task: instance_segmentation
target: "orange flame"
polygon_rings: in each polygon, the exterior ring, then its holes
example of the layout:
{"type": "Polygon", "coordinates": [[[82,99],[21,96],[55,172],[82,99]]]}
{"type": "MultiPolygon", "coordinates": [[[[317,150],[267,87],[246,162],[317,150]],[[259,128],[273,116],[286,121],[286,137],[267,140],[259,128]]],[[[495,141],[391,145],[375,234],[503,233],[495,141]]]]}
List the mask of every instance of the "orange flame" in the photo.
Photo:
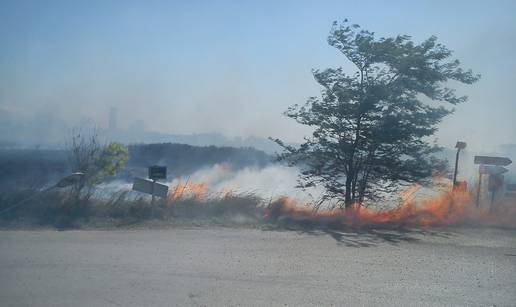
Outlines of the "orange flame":
{"type": "Polygon", "coordinates": [[[175,185],[175,186],[171,188],[171,192],[169,194],[169,201],[175,201],[184,197],[188,198],[192,198],[203,201],[206,197],[207,186],[206,183],[195,183],[189,180],[188,179],[184,185],[181,180],[175,185]]]}
{"type": "MultiPolygon", "coordinates": [[[[396,208],[377,210],[355,204],[345,210],[333,209],[315,211],[307,206],[301,207],[288,197],[282,197],[269,204],[265,209],[265,220],[278,222],[340,228],[345,227],[366,227],[370,226],[393,227],[426,227],[459,225],[482,226],[492,226],[516,228],[516,199],[507,199],[497,203],[491,208],[487,204],[477,208],[475,201],[475,193],[468,191],[464,184],[452,192],[446,191],[436,196],[430,197],[417,201],[414,196],[420,186],[412,186],[400,194],[401,202],[396,208]]],[[[200,201],[205,201],[207,196],[207,183],[197,183],[187,180],[185,184],[181,181],[171,188],[168,199],[172,202],[183,198],[188,198],[200,201]]],[[[226,198],[234,195],[235,190],[224,188],[220,193],[226,198]]]]}
{"type": "MultiPolygon", "coordinates": [[[[385,226],[390,227],[399,227],[403,226],[422,227],[457,225],[516,227],[516,201],[507,201],[496,204],[490,209],[476,206],[471,192],[462,189],[451,192],[444,192],[437,196],[419,201],[415,201],[409,197],[396,208],[384,210],[375,210],[356,205],[352,206],[346,210],[341,209],[316,211],[305,208],[301,208],[289,199],[285,197],[279,199],[267,206],[265,218],[271,220],[324,226],[339,227],[385,226]]],[[[401,197],[413,194],[413,187],[401,197]]]]}

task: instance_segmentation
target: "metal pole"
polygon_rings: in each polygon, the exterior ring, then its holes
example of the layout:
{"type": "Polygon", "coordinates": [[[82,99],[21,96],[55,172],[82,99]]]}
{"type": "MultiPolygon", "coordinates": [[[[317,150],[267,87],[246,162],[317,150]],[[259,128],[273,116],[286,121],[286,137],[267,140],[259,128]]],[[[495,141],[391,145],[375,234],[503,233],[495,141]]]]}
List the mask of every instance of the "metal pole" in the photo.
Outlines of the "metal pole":
{"type": "Polygon", "coordinates": [[[155,189],[155,185],[156,181],[157,180],[153,179],[152,186],[152,192],[151,190],[152,197],[151,204],[154,205],[155,197],[154,193],[155,189]]]}
{"type": "Polygon", "coordinates": [[[453,190],[455,190],[457,182],[456,179],[457,179],[458,165],[459,158],[460,148],[457,149],[456,157],[454,173],[453,182],[453,190]]]}
{"type": "Polygon", "coordinates": [[[154,218],[155,216],[155,210],[154,205],[155,199],[155,195],[154,195],[156,179],[153,179],[152,184],[152,194],[151,205],[151,217],[154,218]]]}
{"type": "Polygon", "coordinates": [[[480,197],[481,185],[482,177],[481,168],[481,164],[479,167],[479,175],[478,186],[477,193],[476,206],[479,207],[480,203],[480,197]]]}

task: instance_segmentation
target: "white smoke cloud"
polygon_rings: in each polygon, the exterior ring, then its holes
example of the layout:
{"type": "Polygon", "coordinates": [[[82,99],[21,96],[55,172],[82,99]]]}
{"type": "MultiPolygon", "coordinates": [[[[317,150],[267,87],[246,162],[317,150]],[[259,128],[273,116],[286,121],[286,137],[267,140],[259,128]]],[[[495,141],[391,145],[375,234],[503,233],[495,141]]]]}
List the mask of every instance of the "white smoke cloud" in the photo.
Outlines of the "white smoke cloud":
{"type": "Polygon", "coordinates": [[[302,190],[296,187],[299,169],[294,167],[287,167],[282,165],[274,164],[268,166],[264,168],[250,167],[235,171],[231,170],[227,165],[221,164],[215,164],[214,166],[201,169],[190,176],[186,178],[176,178],[168,184],[172,186],[183,183],[188,179],[195,183],[205,183],[210,192],[231,191],[237,193],[253,193],[265,199],[285,195],[297,200],[308,201],[312,201],[319,198],[322,194],[323,190],[319,188],[311,188],[306,190],[302,190]]]}
{"type": "MultiPolygon", "coordinates": [[[[266,200],[270,199],[274,199],[280,196],[286,196],[301,203],[312,203],[318,200],[325,191],[321,188],[312,188],[304,190],[296,188],[299,169],[295,167],[289,167],[277,164],[272,164],[264,168],[252,167],[248,167],[237,170],[232,170],[231,167],[225,164],[216,164],[212,166],[203,168],[188,176],[184,177],[177,177],[162,183],[168,185],[171,190],[177,186],[185,185],[187,181],[196,184],[206,184],[208,195],[216,195],[222,193],[231,192],[235,194],[244,193],[252,193],[266,200]]],[[[110,197],[114,192],[127,191],[132,190],[132,183],[120,180],[104,183],[98,186],[97,191],[97,195],[101,197],[105,196],[110,197]]],[[[131,195],[135,196],[142,195],[137,192],[131,192],[131,195]]]]}

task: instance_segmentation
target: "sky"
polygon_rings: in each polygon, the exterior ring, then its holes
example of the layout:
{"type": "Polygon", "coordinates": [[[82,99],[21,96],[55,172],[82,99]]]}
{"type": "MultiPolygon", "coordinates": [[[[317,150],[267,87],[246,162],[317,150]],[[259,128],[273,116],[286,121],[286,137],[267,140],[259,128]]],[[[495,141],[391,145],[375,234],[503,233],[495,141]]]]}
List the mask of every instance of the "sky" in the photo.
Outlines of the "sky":
{"type": "Polygon", "coordinates": [[[14,1],[0,0],[0,112],[3,116],[30,119],[48,116],[74,126],[90,118],[102,127],[107,127],[109,108],[117,107],[120,127],[125,128],[136,122],[149,130],[180,134],[218,132],[230,137],[241,136],[272,137],[297,142],[310,131],[281,114],[291,105],[304,103],[309,96],[317,96],[321,91],[311,74],[311,70],[342,66],[346,72],[353,73],[352,68],[343,56],[326,42],[332,22],[347,19],[381,36],[411,35],[417,43],[434,34],[464,65],[483,76],[477,84],[456,87],[459,93],[468,95],[471,100],[457,107],[455,113],[444,120],[436,137],[439,144],[452,148],[457,140],[467,141],[469,150],[490,151],[500,144],[516,143],[516,12],[516,1],[50,1],[14,1]]]}

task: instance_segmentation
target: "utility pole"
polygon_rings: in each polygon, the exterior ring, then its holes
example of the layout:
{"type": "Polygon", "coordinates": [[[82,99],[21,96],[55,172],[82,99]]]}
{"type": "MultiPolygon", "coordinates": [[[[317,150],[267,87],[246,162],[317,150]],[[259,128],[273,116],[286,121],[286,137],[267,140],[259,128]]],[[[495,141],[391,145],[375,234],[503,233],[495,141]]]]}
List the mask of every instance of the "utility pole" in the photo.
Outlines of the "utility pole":
{"type": "Polygon", "coordinates": [[[479,168],[479,173],[478,186],[477,191],[476,206],[479,207],[480,203],[481,184],[482,180],[482,165],[480,165],[479,168]]]}
{"type": "Polygon", "coordinates": [[[455,148],[457,148],[456,158],[455,163],[454,173],[453,180],[453,190],[455,190],[456,189],[457,181],[458,166],[459,156],[461,149],[465,149],[467,145],[465,142],[458,141],[456,144],[455,148]]]}

